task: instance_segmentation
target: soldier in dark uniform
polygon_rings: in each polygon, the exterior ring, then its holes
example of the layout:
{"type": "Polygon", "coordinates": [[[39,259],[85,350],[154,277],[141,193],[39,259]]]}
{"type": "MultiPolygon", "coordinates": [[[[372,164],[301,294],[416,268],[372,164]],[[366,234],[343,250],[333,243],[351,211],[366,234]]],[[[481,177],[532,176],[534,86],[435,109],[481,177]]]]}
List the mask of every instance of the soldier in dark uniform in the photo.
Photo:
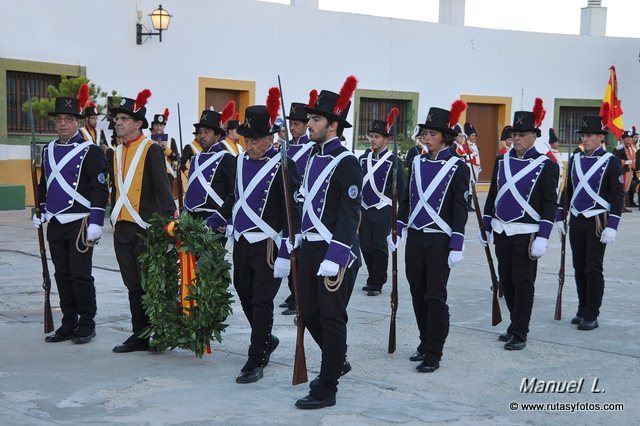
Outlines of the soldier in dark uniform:
{"type": "Polygon", "coordinates": [[[350,100],[357,83],[356,78],[350,75],[339,94],[323,90],[312,107],[305,108],[309,116],[308,124],[310,139],[316,143],[308,164],[301,195],[304,199],[302,225],[302,241],[299,255],[298,284],[299,305],[304,324],[322,351],[320,376],[311,382],[309,394],[295,403],[297,407],[303,409],[314,409],[335,405],[338,379],[352,368],[346,361],[347,322],[348,318],[346,309],[360,264],[357,232],[360,215],[362,184],[362,173],[356,157],[340,143],[340,136],[345,128],[351,127],[346,118],[351,104],[350,100]]]}
{"type": "Polygon", "coordinates": [[[413,160],[415,157],[426,153],[426,149],[422,140],[422,131],[420,127],[416,126],[413,133],[412,139],[417,143],[409,149],[407,153],[404,165],[406,169],[410,171],[413,160]]]}
{"type": "MultiPolygon", "coordinates": [[[[598,327],[598,319],[604,291],[603,260],[606,246],[614,242],[623,204],[622,170],[620,162],[603,148],[602,143],[607,133],[606,126],[598,116],[585,116],[582,121],[581,128],[577,131],[580,135],[584,150],[571,158],[568,165],[567,185],[565,185],[566,196],[570,201],[569,235],[578,297],[578,309],[575,317],[571,320],[571,324],[577,324],[579,330],[592,330],[598,327]]],[[[560,232],[566,233],[562,219],[562,207],[559,207],[556,219],[556,226],[560,232]]]]}
{"type": "MultiPolygon", "coordinates": [[[[290,274],[290,257],[285,241],[289,235],[286,223],[286,210],[281,162],[281,156],[273,146],[274,134],[281,130],[275,124],[278,106],[272,111],[261,105],[247,107],[245,114],[245,122],[238,127],[238,133],[246,138],[247,152],[238,155],[234,196],[227,200],[220,209],[209,216],[208,225],[213,229],[219,229],[232,222],[234,243],[233,258],[233,282],[242,307],[251,327],[251,334],[247,360],[236,380],[237,383],[254,383],[263,377],[263,369],[269,362],[271,354],[279,344],[278,338],[272,334],[274,301],[282,279],[290,274]]],[[[298,191],[300,182],[293,161],[288,159],[290,189],[294,227],[299,228],[300,212],[292,195],[298,191]]],[[[271,105],[268,98],[267,105],[271,105]]]]}
{"type": "Polygon", "coordinates": [[[191,158],[184,207],[192,216],[206,220],[213,213],[220,209],[226,199],[233,198],[236,163],[234,156],[226,151],[219,142],[220,136],[224,133],[220,121],[220,114],[214,111],[204,110],[198,123],[194,124],[200,133],[199,139],[202,147],[202,152],[191,158]]]}
{"type": "MultiPolygon", "coordinates": [[[[174,181],[177,177],[178,163],[178,149],[175,139],[165,133],[165,129],[169,116],[169,111],[166,107],[163,114],[155,114],[151,126],[151,135],[150,139],[157,142],[162,147],[165,157],[166,170],[167,176],[172,187],[174,186],[174,181]]],[[[173,189],[174,197],[177,197],[177,189],[173,189]]]]}
{"type": "MultiPolygon", "coordinates": [[[[422,362],[415,369],[420,372],[432,372],[439,368],[445,341],[449,331],[449,311],[447,303],[447,285],[450,269],[463,260],[464,229],[467,221],[466,198],[469,182],[469,170],[462,159],[454,155],[451,148],[457,134],[453,127],[466,107],[463,101],[455,101],[450,112],[440,108],[430,108],[425,124],[420,124],[429,153],[414,158],[406,193],[401,199],[398,217],[398,237],[407,227],[406,260],[406,273],[410,287],[414,312],[420,334],[420,344],[409,360],[422,362]]],[[[390,239],[391,249],[396,249],[390,239]]]]}
{"type": "Polygon", "coordinates": [[[199,130],[198,123],[194,123],[194,131],[193,133],[194,137],[193,141],[187,144],[183,149],[181,154],[180,165],[180,170],[183,172],[188,172],[190,166],[190,162],[193,157],[203,151],[199,139],[199,130]]]}
{"type": "Polygon", "coordinates": [[[114,225],[114,247],[122,278],[127,289],[132,320],[133,334],[121,344],[114,347],[112,352],[121,353],[147,350],[149,346],[148,338],[143,338],[139,336],[150,323],[142,305],[143,290],[139,257],[146,249],[142,238],[153,214],[157,213],[166,217],[172,217],[177,212],[166,173],[165,158],[162,148],[144,136],[141,130],[148,127],[145,104],[151,93],[146,89],[139,93],[136,99],[122,98],[119,105],[112,109],[117,136],[124,142],[116,148],[114,158],[114,182],[111,194],[111,221],[114,225]]]}
{"type": "Polygon", "coordinates": [[[362,203],[362,217],[359,228],[360,247],[368,272],[367,284],[361,289],[371,296],[376,296],[380,294],[383,286],[387,280],[388,259],[389,255],[386,239],[391,230],[392,222],[392,184],[394,166],[397,170],[397,188],[399,193],[405,189],[404,176],[404,168],[401,160],[386,147],[392,137],[390,133],[393,122],[374,120],[370,129],[371,150],[361,156],[359,160],[363,176],[362,203]]]}
{"type": "MultiPolygon", "coordinates": [[[[484,223],[489,240],[493,231],[498,268],[499,280],[504,289],[505,300],[510,313],[510,324],[505,333],[499,336],[499,341],[506,342],[504,346],[505,350],[520,350],[525,349],[534,297],[534,285],[536,277],[538,259],[545,254],[549,235],[553,225],[557,208],[557,187],[559,175],[558,166],[547,156],[537,151],[535,147],[535,139],[541,135],[540,128],[544,114],[541,99],[537,98],[533,112],[523,111],[515,111],[512,132],[513,149],[502,156],[497,157],[494,168],[490,188],[484,209],[484,223]]],[[[480,244],[487,244],[479,234],[480,244]]]]}
{"type": "MultiPolygon", "coordinates": [[[[307,125],[308,119],[305,106],[312,106],[317,98],[317,92],[315,89],[310,92],[310,99],[308,104],[298,103],[291,103],[290,112],[286,119],[289,120],[289,128],[292,138],[289,144],[287,152],[288,156],[295,162],[297,172],[301,180],[304,178],[305,169],[309,159],[312,149],[315,144],[309,140],[307,133],[307,125]]],[[[296,314],[296,307],[295,298],[293,290],[293,280],[290,275],[288,282],[290,293],[285,302],[279,306],[287,309],[282,312],[283,315],[292,315],[296,314]]]]}
{"type": "Polygon", "coordinates": [[[55,109],[48,114],[54,117],[58,138],[47,145],[42,154],[42,171],[38,187],[41,217],[33,217],[34,225],[38,228],[45,220],[49,222],[47,233],[52,261],[55,269],[55,278],[60,298],[60,306],[62,313],[62,323],[55,333],[44,338],[48,342],[58,342],[72,339],[74,343],[85,343],[95,336],[96,297],[92,267],[93,245],[101,238],[106,204],[108,198],[106,158],[100,148],[89,141],[85,141],[78,130],[78,120],[82,117],[78,102],[75,98],[60,97],[55,99],[55,109]]]}
{"type": "Polygon", "coordinates": [[[84,119],[85,123],[84,127],[79,129],[83,136],[85,140],[89,140],[96,144],[99,144],[98,136],[96,128],[97,124],[97,119],[99,115],[96,105],[90,101],[84,109],[82,115],[84,119]]]}

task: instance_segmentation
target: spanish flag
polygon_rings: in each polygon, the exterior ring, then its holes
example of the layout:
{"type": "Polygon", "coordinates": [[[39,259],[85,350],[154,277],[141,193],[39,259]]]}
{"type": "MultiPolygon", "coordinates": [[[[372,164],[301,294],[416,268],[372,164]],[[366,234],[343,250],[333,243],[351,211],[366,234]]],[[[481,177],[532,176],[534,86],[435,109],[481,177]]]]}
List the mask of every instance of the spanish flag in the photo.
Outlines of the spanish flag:
{"type": "MultiPolygon", "coordinates": [[[[618,97],[618,87],[615,66],[609,67],[610,73],[610,77],[603,99],[603,105],[608,102],[609,106],[609,116],[607,122],[607,126],[612,133],[614,133],[617,139],[621,138],[624,128],[622,120],[623,111],[622,110],[620,101],[618,97]]],[[[601,107],[601,112],[606,111],[605,108],[601,107]]]]}

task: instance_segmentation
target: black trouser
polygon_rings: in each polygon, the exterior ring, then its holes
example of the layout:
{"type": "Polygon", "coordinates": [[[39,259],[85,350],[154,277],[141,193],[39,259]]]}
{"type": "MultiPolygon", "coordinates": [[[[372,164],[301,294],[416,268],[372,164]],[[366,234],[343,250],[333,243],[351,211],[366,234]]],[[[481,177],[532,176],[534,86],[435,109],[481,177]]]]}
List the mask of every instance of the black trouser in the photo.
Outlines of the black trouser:
{"type": "Polygon", "coordinates": [[[290,292],[289,296],[285,299],[285,303],[287,303],[287,309],[295,310],[296,308],[295,293],[293,286],[293,279],[292,275],[289,275],[288,280],[288,287],[290,291],[290,292]]]}
{"type": "Polygon", "coordinates": [[[371,289],[376,290],[380,290],[387,280],[388,262],[389,253],[386,239],[391,230],[391,207],[387,206],[381,209],[371,208],[367,210],[362,209],[362,213],[359,231],[359,235],[361,251],[368,271],[367,286],[371,289]]]}
{"type": "Polygon", "coordinates": [[[358,259],[353,263],[352,267],[346,269],[342,282],[338,290],[334,292],[328,291],[324,283],[324,278],[317,275],[319,266],[324,259],[328,246],[324,241],[314,242],[303,240],[299,251],[298,280],[298,290],[300,313],[306,327],[315,341],[321,349],[322,355],[319,384],[309,392],[313,397],[319,399],[325,399],[337,392],[338,381],[345,360],[347,347],[347,326],[348,317],[346,309],[352,291],[359,266],[358,259]]]}
{"type": "Polygon", "coordinates": [[[86,253],[80,253],[76,247],[76,241],[82,225],[83,220],[77,220],[63,225],[54,217],[50,222],[47,228],[47,238],[49,242],[51,257],[55,270],[54,275],[60,299],[60,307],[63,315],[61,327],[57,330],[57,334],[66,334],[78,327],[78,335],[86,335],[95,328],[96,298],[94,279],[91,274],[92,270],[92,259],[93,247],[85,247],[81,242],[78,244],[82,250],[87,249],[86,253]]]}
{"type": "Polygon", "coordinates": [[[503,288],[505,300],[510,314],[510,324],[506,332],[526,341],[528,332],[534,297],[534,287],[537,271],[537,260],[532,260],[529,255],[529,247],[532,234],[520,234],[509,236],[503,233],[494,232],[495,250],[498,261],[498,270],[499,280],[503,288]]]}
{"type": "Polygon", "coordinates": [[[242,370],[248,370],[263,366],[271,340],[271,332],[273,324],[273,314],[274,306],[273,301],[281,283],[281,278],[273,278],[273,270],[267,263],[267,244],[274,244],[274,260],[278,249],[270,238],[253,244],[248,242],[243,236],[234,243],[233,257],[234,275],[233,283],[239,298],[242,307],[251,327],[250,346],[248,352],[248,359],[242,370]]]}
{"type": "Polygon", "coordinates": [[[144,234],[146,231],[135,223],[126,221],[120,221],[116,223],[114,231],[114,248],[123,281],[128,290],[129,304],[132,317],[132,325],[133,333],[139,335],[149,324],[149,320],[142,304],[142,297],[144,293],[142,286],[142,281],[141,266],[138,259],[145,252],[146,248],[144,242],[139,234],[144,234]]]}
{"type": "Polygon", "coordinates": [[[448,260],[450,237],[443,233],[425,233],[421,231],[409,228],[407,238],[405,256],[406,274],[410,287],[414,312],[420,335],[420,344],[416,350],[425,354],[425,361],[432,365],[438,364],[442,356],[443,347],[449,332],[449,309],[447,303],[447,284],[450,271],[448,260]]]}
{"type": "MultiPolygon", "coordinates": [[[[577,315],[588,321],[592,321],[598,318],[604,292],[603,261],[606,245],[602,243],[596,233],[596,217],[586,218],[581,215],[577,217],[572,215],[570,219],[569,235],[578,297],[578,306],[577,315]]],[[[600,215],[601,221],[604,216],[600,215]]]]}

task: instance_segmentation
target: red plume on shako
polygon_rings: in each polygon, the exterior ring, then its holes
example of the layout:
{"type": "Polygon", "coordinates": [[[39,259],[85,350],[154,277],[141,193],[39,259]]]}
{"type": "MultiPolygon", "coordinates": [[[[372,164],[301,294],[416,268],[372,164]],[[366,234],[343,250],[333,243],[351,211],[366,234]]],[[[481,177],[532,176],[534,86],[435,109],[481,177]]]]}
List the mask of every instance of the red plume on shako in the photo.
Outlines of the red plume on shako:
{"type": "Polygon", "coordinates": [[[452,103],[448,121],[448,126],[451,128],[458,123],[462,113],[466,110],[467,104],[461,100],[457,100],[452,103]]]}
{"type": "Polygon", "coordinates": [[[533,110],[534,118],[534,127],[538,128],[541,126],[542,122],[543,121],[546,114],[546,111],[543,106],[543,100],[540,98],[536,98],[534,104],[533,110]]]}
{"type": "Polygon", "coordinates": [[[318,97],[318,93],[316,89],[312,89],[309,94],[308,108],[309,106],[310,108],[314,106],[316,102],[318,97]]]}
{"type": "Polygon", "coordinates": [[[89,86],[86,84],[88,83],[84,83],[80,86],[77,98],[78,99],[79,107],[79,111],[83,111],[89,99],[89,86]]]}
{"type": "Polygon", "coordinates": [[[341,89],[339,93],[339,97],[336,102],[333,110],[334,114],[341,115],[349,103],[353,94],[355,91],[358,82],[355,76],[351,75],[348,76],[341,89]]]}
{"type": "Polygon", "coordinates": [[[165,108],[163,115],[165,122],[165,124],[168,120],[169,116],[169,112],[168,108],[165,108]]]}
{"type": "Polygon", "coordinates": [[[388,133],[389,133],[394,123],[395,122],[399,115],[399,109],[395,107],[393,107],[388,114],[387,118],[386,131],[388,133]]]}
{"type": "MultiPolygon", "coordinates": [[[[232,116],[234,115],[235,111],[235,102],[232,100],[230,100],[223,109],[220,117],[220,121],[221,125],[225,125],[232,116]]],[[[235,119],[239,119],[239,115],[238,117],[235,119]]]]}
{"type": "Polygon", "coordinates": [[[266,107],[269,114],[270,120],[270,125],[273,126],[277,118],[280,107],[280,92],[277,87],[273,87],[269,89],[268,96],[266,102],[266,107]]]}
{"type": "Polygon", "coordinates": [[[148,100],[152,93],[149,89],[145,89],[138,93],[134,103],[133,112],[138,112],[141,108],[145,106],[148,100]]]}

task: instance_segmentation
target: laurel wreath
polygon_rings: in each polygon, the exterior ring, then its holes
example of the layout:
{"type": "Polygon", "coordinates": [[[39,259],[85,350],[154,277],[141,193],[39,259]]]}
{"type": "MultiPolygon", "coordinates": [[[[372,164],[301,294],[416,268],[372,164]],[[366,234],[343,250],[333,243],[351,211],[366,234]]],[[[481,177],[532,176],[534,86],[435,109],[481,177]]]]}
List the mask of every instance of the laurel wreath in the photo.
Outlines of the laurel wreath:
{"type": "Polygon", "coordinates": [[[175,237],[170,237],[165,230],[165,226],[172,220],[156,214],[152,217],[144,238],[147,248],[140,258],[142,273],[142,284],[145,291],[143,298],[143,305],[150,321],[150,325],[145,331],[143,336],[151,337],[150,344],[158,351],[170,350],[181,348],[193,351],[197,357],[201,358],[213,339],[221,343],[222,333],[227,326],[224,322],[231,313],[232,296],[228,290],[231,280],[230,272],[231,264],[225,260],[226,251],[220,241],[223,236],[210,230],[203,220],[195,219],[183,211],[174,228],[175,237]],[[192,308],[188,308],[191,315],[185,315],[180,305],[180,274],[177,241],[181,242],[181,250],[194,254],[196,258],[196,278],[188,285],[191,293],[186,300],[194,300],[197,304],[192,308]]]}

